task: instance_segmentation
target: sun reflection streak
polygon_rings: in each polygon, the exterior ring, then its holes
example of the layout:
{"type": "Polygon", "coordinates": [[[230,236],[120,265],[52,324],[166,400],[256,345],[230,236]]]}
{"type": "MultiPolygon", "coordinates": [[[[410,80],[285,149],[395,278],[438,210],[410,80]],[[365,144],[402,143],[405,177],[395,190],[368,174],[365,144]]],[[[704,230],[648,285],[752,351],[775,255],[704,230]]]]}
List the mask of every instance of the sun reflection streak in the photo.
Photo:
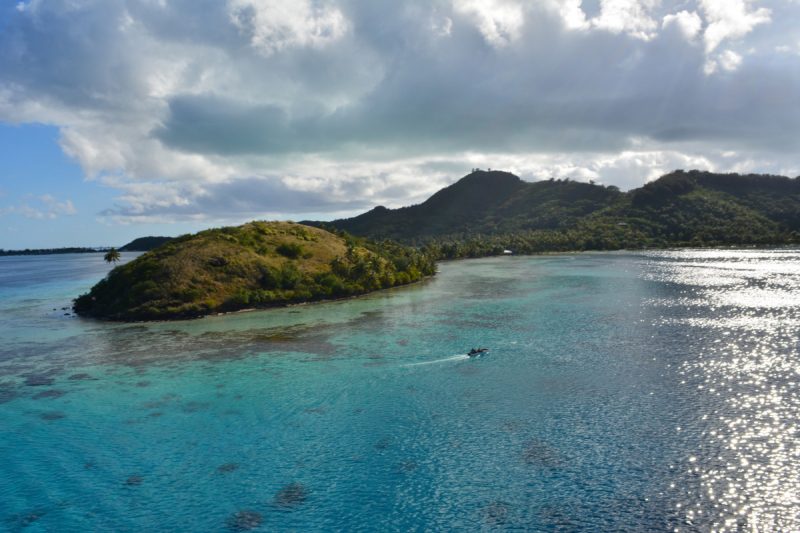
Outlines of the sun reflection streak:
{"type": "Polygon", "coordinates": [[[686,494],[676,502],[676,510],[683,514],[683,525],[675,531],[737,531],[770,532],[800,531],[800,362],[800,251],[784,250],[727,250],[648,252],[643,256],[659,259],[644,277],[649,280],[665,282],[677,292],[645,303],[653,309],[670,308],[672,316],[658,318],[653,325],[657,327],[681,325],[693,332],[692,353],[681,362],[679,374],[683,383],[696,385],[692,400],[700,409],[713,405],[713,412],[697,412],[697,419],[685,423],[699,433],[699,452],[683,458],[677,467],[686,480],[673,488],[686,494]],[[685,488],[698,487],[696,494],[685,488]]]}

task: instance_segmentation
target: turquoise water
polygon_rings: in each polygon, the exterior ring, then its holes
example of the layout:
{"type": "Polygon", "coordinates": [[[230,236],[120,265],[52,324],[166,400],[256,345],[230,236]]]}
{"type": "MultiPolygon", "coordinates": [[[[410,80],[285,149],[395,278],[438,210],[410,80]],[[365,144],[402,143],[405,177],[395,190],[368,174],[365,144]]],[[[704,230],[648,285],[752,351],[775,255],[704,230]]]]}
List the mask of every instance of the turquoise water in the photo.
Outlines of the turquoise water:
{"type": "Polygon", "coordinates": [[[180,322],[116,325],[76,318],[63,309],[109,270],[97,255],[0,258],[0,531],[117,532],[306,531],[785,531],[800,528],[800,403],[798,358],[800,251],[780,249],[620,253],[484,259],[440,264],[440,275],[421,284],[352,300],[180,322]],[[476,359],[464,356],[470,348],[486,346],[492,351],[476,359]]]}

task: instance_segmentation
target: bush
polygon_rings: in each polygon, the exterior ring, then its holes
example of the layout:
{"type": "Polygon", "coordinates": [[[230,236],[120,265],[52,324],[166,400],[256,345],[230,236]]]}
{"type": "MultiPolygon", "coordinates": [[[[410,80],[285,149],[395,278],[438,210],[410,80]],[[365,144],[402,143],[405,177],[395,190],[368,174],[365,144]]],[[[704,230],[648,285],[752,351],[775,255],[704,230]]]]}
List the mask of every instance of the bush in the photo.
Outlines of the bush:
{"type": "Polygon", "coordinates": [[[300,257],[303,253],[303,248],[300,244],[296,243],[283,243],[276,248],[276,252],[290,259],[296,259],[300,257]]]}

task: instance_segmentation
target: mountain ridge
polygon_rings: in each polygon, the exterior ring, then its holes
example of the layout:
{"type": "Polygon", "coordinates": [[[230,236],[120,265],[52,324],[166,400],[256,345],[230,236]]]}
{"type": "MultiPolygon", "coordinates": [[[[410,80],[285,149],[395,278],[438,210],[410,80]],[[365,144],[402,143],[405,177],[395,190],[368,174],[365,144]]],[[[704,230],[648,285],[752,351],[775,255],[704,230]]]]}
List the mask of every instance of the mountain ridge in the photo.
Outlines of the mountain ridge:
{"type": "MultiPolygon", "coordinates": [[[[502,253],[502,247],[512,246],[525,252],[679,246],[698,246],[742,244],[785,244],[799,242],[797,233],[800,228],[800,178],[753,174],[719,174],[696,170],[676,170],[631,191],[621,192],[617,187],[565,180],[524,181],[512,174],[500,171],[475,171],[453,184],[442,189],[420,204],[396,209],[377,207],[359,216],[324,223],[361,237],[378,240],[386,238],[417,246],[452,247],[456,244],[473,243],[473,251],[465,255],[502,253]]],[[[315,226],[321,223],[309,221],[304,223],[315,226]]],[[[439,258],[452,257],[448,252],[439,258]]]]}

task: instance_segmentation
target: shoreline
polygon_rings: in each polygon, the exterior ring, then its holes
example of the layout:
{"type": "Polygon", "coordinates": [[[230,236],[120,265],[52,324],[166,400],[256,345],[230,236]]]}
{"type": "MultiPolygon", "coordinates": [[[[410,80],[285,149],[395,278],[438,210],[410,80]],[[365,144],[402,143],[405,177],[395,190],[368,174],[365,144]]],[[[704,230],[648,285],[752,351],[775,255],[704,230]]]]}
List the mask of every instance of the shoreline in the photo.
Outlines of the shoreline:
{"type": "Polygon", "coordinates": [[[138,319],[134,320],[118,319],[107,317],[101,317],[83,316],[73,311],[75,315],[82,319],[104,322],[125,324],[142,323],[163,323],[183,321],[188,321],[219,317],[228,315],[287,308],[308,305],[321,304],[356,299],[379,293],[413,286],[434,278],[435,274],[430,276],[426,276],[416,281],[409,283],[380,289],[356,295],[332,298],[326,298],[307,301],[282,303],[257,307],[251,307],[228,311],[224,311],[191,317],[178,317],[165,319],[143,320],[138,319]]]}
{"type": "Polygon", "coordinates": [[[704,246],[685,246],[659,247],[627,248],[623,248],[615,250],[582,250],[560,251],[551,251],[511,254],[495,255],[489,255],[474,257],[463,257],[447,259],[438,259],[436,263],[441,263],[489,258],[512,257],[526,257],[546,255],[576,254],[589,253],[641,252],[646,251],[707,250],[732,249],[762,249],[785,248],[793,248],[800,247],[800,244],[788,243],[790,244],[767,244],[726,245],[704,246]]]}
{"type": "MultiPolygon", "coordinates": [[[[189,321],[223,316],[227,315],[286,308],[299,306],[319,304],[355,299],[374,294],[412,286],[434,278],[441,271],[437,270],[436,274],[424,277],[416,281],[407,284],[384,288],[356,295],[332,298],[324,298],[308,301],[283,303],[218,312],[190,317],[180,317],[149,320],[133,319],[129,320],[120,318],[84,316],[74,313],[79,318],[104,322],[127,324],[138,323],[164,323],[180,321],[189,321]]],[[[630,252],[638,252],[655,250],[664,251],[691,250],[749,249],[764,249],[800,247],[798,244],[777,244],[775,245],[725,245],[702,247],[683,246],[659,248],[629,248],[614,250],[582,250],[535,252],[523,254],[499,255],[491,255],[475,257],[466,257],[437,260],[437,263],[442,263],[493,258],[504,258],[575,254],[630,252]]]]}

